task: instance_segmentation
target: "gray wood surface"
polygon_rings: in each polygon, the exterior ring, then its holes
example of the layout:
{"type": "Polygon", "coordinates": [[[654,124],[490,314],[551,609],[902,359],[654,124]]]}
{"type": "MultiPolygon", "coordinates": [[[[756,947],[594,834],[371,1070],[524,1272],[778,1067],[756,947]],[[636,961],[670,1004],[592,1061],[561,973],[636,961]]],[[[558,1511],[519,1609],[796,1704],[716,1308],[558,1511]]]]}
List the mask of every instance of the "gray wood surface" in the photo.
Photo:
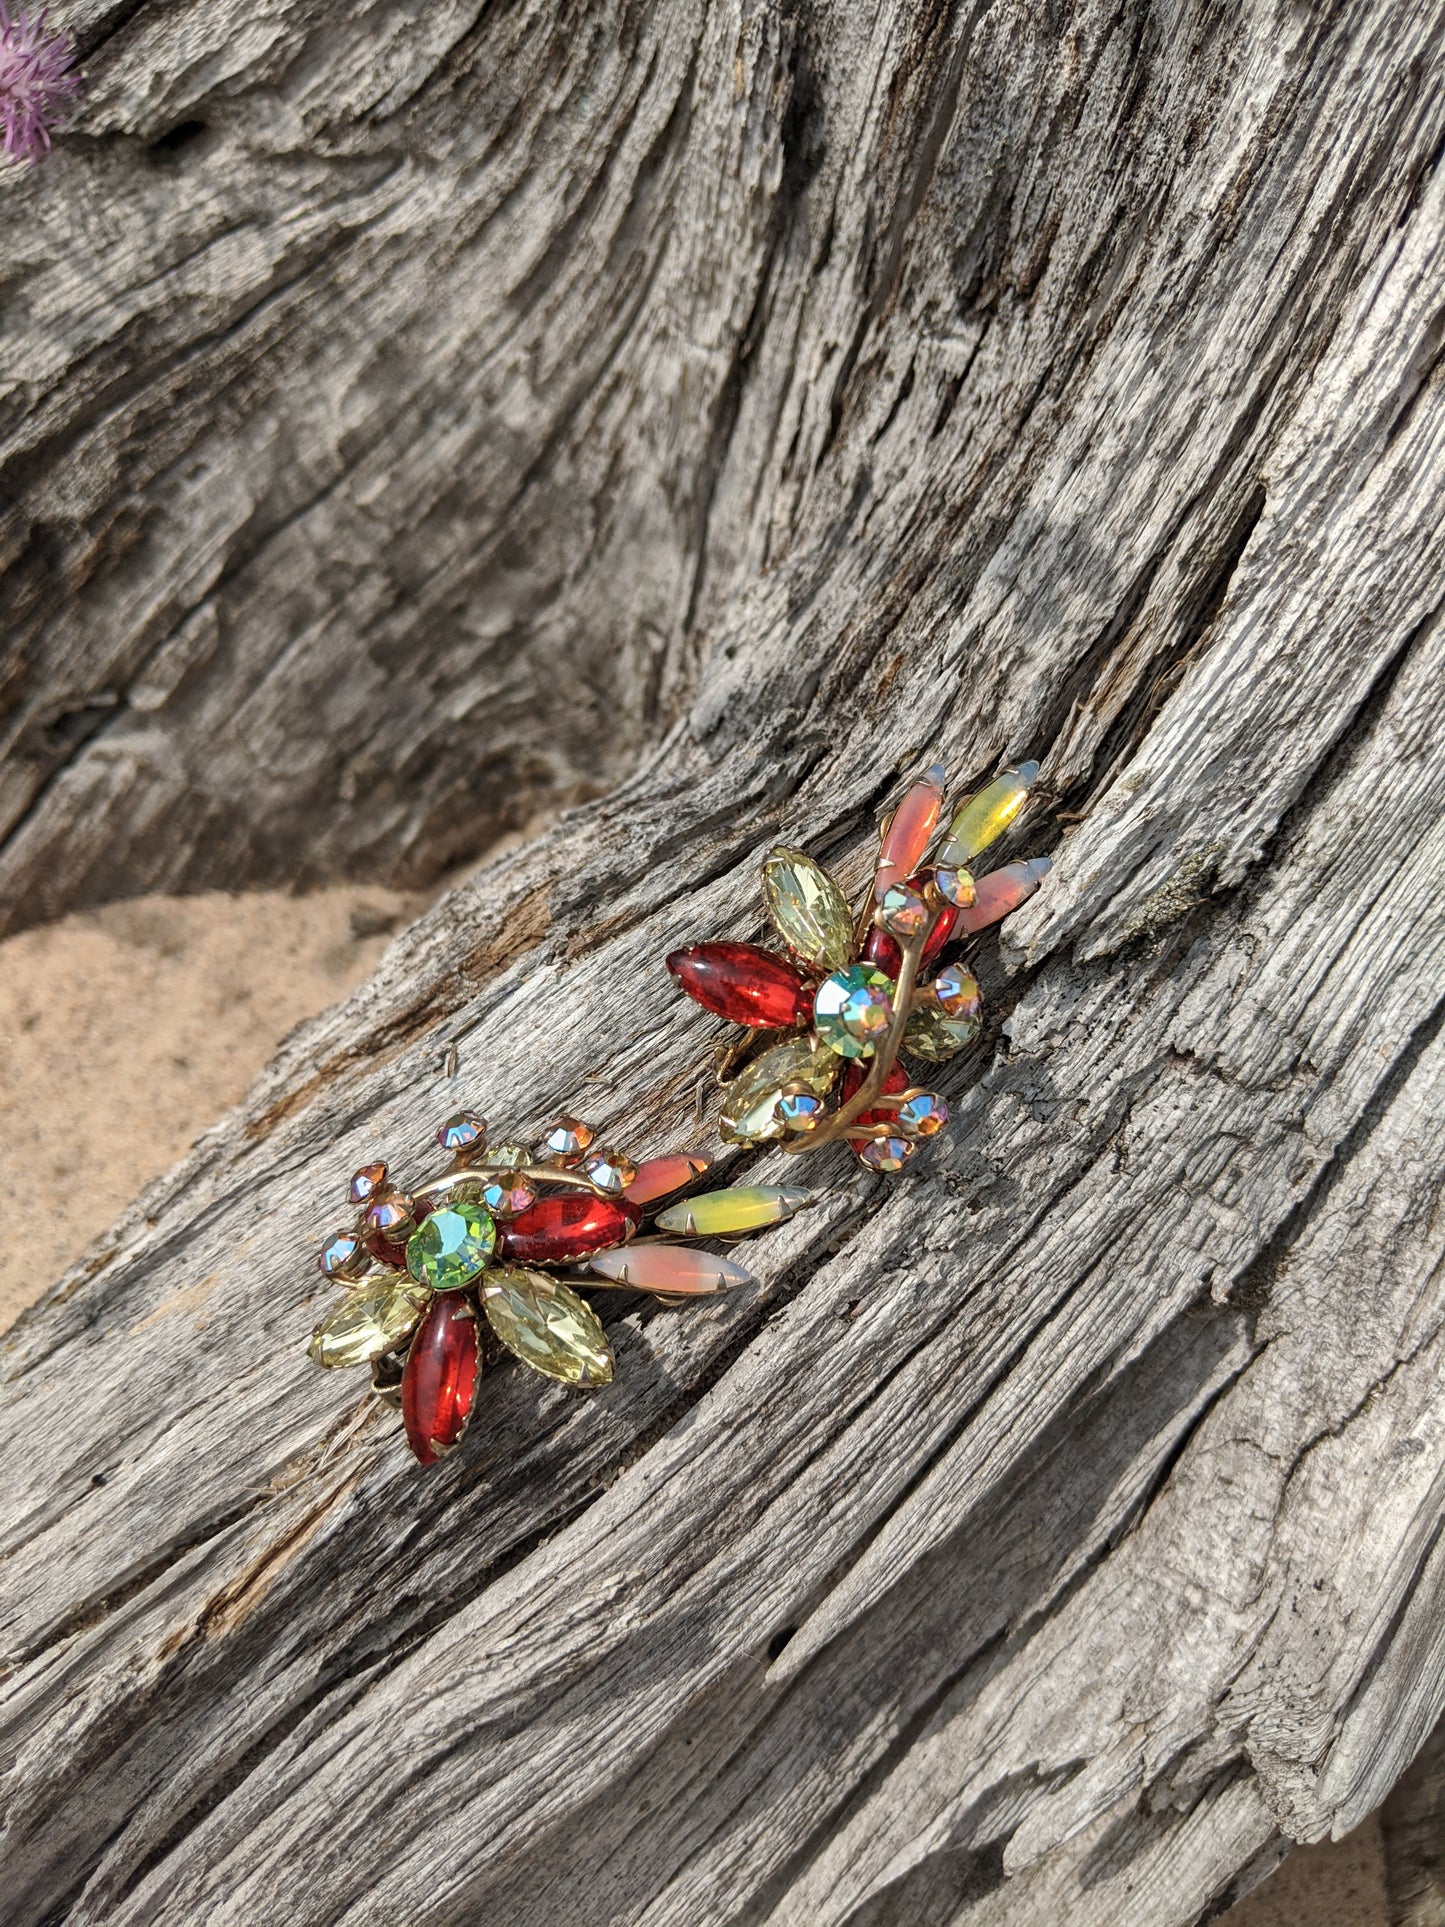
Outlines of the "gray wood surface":
{"type": "Polygon", "coordinates": [[[90,7],[91,104],[52,166],[7,191],[7,547],[21,732],[5,877],[25,915],[116,887],[441,863],[493,821],[496,759],[537,757],[557,783],[631,775],[437,904],[349,1003],[296,1033],[250,1096],[12,1332],[3,1352],[4,1901],[15,1923],[774,1923],[778,1927],[1185,1927],[1221,1909],[1296,1841],[1343,1833],[1382,1801],[1445,1707],[1444,848],[1444,13],[1411,5],[1127,7],[394,8],[90,7]],[[570,1106],[647,1153],[694,1143],[708,1112],[709,1019],[674,996],[659,959],[680,940],[758,932],[757,859],[780,833],[859,883],[898,776],[941,752],[965,780],[1033,752],[1046,790],[1017,839],[1058,859],[1047,888],[980,957],[993,1021],[943,1079],[956,1126],[899,1181],[819,1158],[820,1206],[752,1246],[763,1285],[682,1313],[609,1304],[617,1378],[590,1397],[497,1369],[461,1452],[418,1475],[392,1419],[303,1357],[322,1292],[309,1255],[366,1154],[415,1155],[459,1096],[521,1131],[570,1106]],[[41,757],[32,719],[104,680],[147,687],[41,757]]]}

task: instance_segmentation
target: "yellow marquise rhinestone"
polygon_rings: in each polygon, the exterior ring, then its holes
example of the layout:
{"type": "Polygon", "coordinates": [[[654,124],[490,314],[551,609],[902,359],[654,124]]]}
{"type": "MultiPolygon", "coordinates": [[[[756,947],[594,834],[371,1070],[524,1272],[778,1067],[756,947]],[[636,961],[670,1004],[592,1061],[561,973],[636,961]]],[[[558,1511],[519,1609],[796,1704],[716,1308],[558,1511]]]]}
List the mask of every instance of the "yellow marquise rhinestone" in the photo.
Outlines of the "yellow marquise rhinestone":
{"type": "Polygon", "coordinates": [[[853,920],[846,897],[837,883],[809,855],[780,846],[769,853],[763,865],[763,889],[769,916],[791,950],[805,962],[830,971],[844,967],[852,956],[853,920]]]}
{"type": "Polygon", "coordinates": [[[912,1012],[904,1034],[903,1047],[906,1052],[933,1061],[941,1061],[951,1057],[975,1041],[981,1029],[981,1019],[978,1012],[952,1017],[936,1007],[922,1005],[912,1012]]]}
{"type": "Polygon", "coordinates": [[[720,1121],[720,1134],[726,1142],[749,1145],[782,1138],[790,1123],[783,1110],[784,1098],[799,1086],[820,1100],[832,1089],[842,1067],[838,1054],[810,1036],[790,1040],[764,1052],[726,1087],[720,1121]]]}
{"type": "Polygon", "coordinates": [[[419,1320],[430,1295],[404,1274],[394,1271],[387,1278],[368,1289],[351,1292],[316,1328],[308,1354],[316,1364],[329,1369],[364,1364],[400,1345],[419,1320]]]}
{"type": "Polygon", "coordinates": [[[521,1266],[491,1268],[480,1279],[479,1294],[484,1312],[501,1343],[521,1361],[548,1378],[574,1386],[597,1386],[609,1383],[613,1374],[613,1356],[604,1331],[593,1310],[579,1295],[551,1276],[521,1266]]]}

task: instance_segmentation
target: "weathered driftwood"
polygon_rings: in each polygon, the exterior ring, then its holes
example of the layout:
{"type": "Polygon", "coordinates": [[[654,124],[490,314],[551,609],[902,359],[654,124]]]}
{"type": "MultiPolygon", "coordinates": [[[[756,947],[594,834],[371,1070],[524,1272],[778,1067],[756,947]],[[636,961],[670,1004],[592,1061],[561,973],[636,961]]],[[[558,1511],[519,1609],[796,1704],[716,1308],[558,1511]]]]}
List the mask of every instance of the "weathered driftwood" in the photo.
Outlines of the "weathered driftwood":
{"type": "Polygon", "coordinates": [[[101,875],[213,878],[441,848],[488,817],[486,764],[509,741],[596,774],[651,737],[630,779],[448,898],[396,945],[367,989],[293,1038],[252,1095],[8,1339],[4,1417],[5,1917],[21,1922],[777,1923],[777,1927],[1181,1927],[1223,1906],[1296,1841],[1345,1831],[1385,1797],[1445,1703],[1445,1355],[1442,507],[1443,17],[1399,0],[1326,9],[941,8],[406,10],[213,4],[93,10],[95,86],[84,132],[8,204],[31,375],[9,404],[18,502],[12,577],[47,626],[26,675],[152,683],[25,798],[6,859],[15,888],[86,894],[101,875]],[[617,1380],[586,1398],[498,1369],[462,1451],[419,1476],[390,1421],[302,1356],[320,1293],[307,1254],[361,1157],[416,1145],[460,1093],[519,1129],[568,1104],[650,1151],[696,1140],[709,1023],[671,995],[658,959],[677,940],[757,927],[756,859],[782,830],[858,882],[897,772],[939,752],[968,774],[1036,752],[1066,821],[1051,885],[983,962],[995,1023],[945,1079],[956,1128],[897,1183],[819,1159],[825,1202],[756,1246],[765,1285],[684,1313],[612,1308],[617,1380]],[[193,118],[210,130],[158,161],[144,143],[193,118]]]}

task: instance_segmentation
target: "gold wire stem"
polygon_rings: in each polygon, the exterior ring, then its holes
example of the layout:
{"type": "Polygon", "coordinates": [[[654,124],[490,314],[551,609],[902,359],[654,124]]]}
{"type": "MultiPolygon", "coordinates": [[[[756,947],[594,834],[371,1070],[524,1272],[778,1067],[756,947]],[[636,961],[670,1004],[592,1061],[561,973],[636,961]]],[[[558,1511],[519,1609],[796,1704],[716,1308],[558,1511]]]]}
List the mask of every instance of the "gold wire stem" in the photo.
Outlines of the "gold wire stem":
{"type": "Polygon", "coordinates": [[[940,911],[937,907],[933,915],[920,931],[901,945],[901,962],[893,998],[893,1013],[884,1041],[875,1051],[869,1072],[853,1098],[804,1137],[783,1143],[783,1150],[799,1155],[846,1136],[848,1128],[863,1111],[880,1107],[885,1082],[894,1066],[911,1013],[912,995],[923,952],[940,911]]]}

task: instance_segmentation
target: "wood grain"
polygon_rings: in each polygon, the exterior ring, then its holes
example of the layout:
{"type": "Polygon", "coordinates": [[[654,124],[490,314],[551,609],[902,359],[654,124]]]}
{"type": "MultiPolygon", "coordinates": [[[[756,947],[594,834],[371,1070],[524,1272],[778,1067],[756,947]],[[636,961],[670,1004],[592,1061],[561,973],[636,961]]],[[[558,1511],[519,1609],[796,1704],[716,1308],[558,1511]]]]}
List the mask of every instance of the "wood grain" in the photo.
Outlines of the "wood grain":
{"type": "MultiPolygon", "coordinates": [[[[186,829],[200,755],[293,868],[434,861],[482,821],[496,744],[545,744],[616,786],[440,902],[347,1004],[293,1036],[251,1095],[8,1339],[0,1608],[8,1654],[2,1890],[16,1922],[236,1921],[419,1922],[1182,1927],[1222,1909],[1295,1841],[1343,1834],[1383,1799],[1445,1707],[1442,1169],[1445,1156],[1440,316],[1445,17],[1381,0],[1335,8],[872,7],[432,10],[408,33],[321,0],[236,16],[228,5],[96,13],[95,86],[80,137],[11,206],[73,239],[80,211],[142,193],[143,143],[206,101],[192,166],[274,211],[242,246],[219,331],[268,383],[261,434],[311,382],[327,424],[365,345],[398,340],[417,387],[394,428],[268,537],[254,578],[226,573],[227,650],[143,725],[181,773],[167,792],[120,714],[26,794],[4,859],[17,892],[266,867],[217,828],[186,829]],[[757,858],[782,833],[862,880],[878,810],[936,750],[968,781],[1010,754],[1040,754],[1048,793],[1016,841],[1056,853],[1050,885],[980,961],[992,1018],[981,1046],[939,1080],[957,1114],[947,1140],[892,1185],[819,1158],[820,1206],[756,1244],[762,1286],[681,1314],[608,1306],[619,1371],[591,1398],[498,1369],[462,1453],[417,1477],[391,1422],[306,1364],[311,1250],[365,1154],[404,1158],[455,1100],[438,1067],[455,1044],[467,1097],[519,1130],[572,1107],[649,1153],[696,1140],[711,1031],[659,968],[676,941],[758,930],[757,858]],[[377,744],[440,742],[366,680],[382,631],[413,686],[453,675],[456,754],[347,811],[291,745],[374,719],[377,744]],[[484,637],[501,553],[549,639],[519,671],[537,733],[517,732],[484,637]],[[520,509],[487,461],[503,419],[528,487],[520,509]],[[422,557],[461,466],[469,480],[432,574],[422,557]],[[656,642],[626,662],[616,644],[649,596],[656,642]],[[570,700],[600,674],[616,681],[590,720],[570,700]],[[221,734],[229,687],[255,719],[221,734]]],[[[116,475],[165,535],[138,609],[265,470],[234,428],[173,496],[154,467],[96,451],[132,408],[195,424],[147,363],[118,397],[68,358],[11,408],[15,459],[75,419],[74,474],[116,475]]],[[[37,678],[130,632],[104,572],[47,605],[37,678]]],[[[115,250],[116,301],[154,303],[157,263],[115,250]]],[[[85,367],[139,367],[109,307],[85,367]]],[[[170,347],[177,380],[219,381],[219,361],[170,347]]]]}

